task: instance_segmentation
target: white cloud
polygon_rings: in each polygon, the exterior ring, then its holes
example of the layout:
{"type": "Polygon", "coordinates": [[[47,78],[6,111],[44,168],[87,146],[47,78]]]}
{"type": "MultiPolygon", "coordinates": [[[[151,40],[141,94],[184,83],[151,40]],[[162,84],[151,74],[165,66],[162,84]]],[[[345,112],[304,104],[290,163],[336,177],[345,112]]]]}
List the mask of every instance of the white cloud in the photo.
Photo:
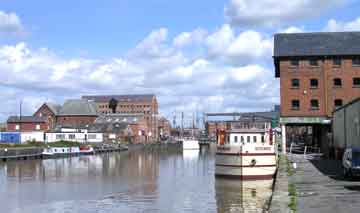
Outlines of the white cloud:
{"type": "Polygon", "coordinates": [[[279,33],[300,33],[305,32],[304,27],[300,28],[298,27],[293,26],[289,27],[285,29],[279,31],[279,33]]]}
{"type": "Polygon", "coordinates": [[[208,53],[211,57],[223,59],[225,61],[232,63],[242,64],[247,63],[251,63],[258,59],[264,60],[264,58],[271,58],[272,51],[273,47],[273,43],[272,38],[266,38],[258,32],[250,30],[241,32],[236,36],[230,25],[225,24],[222,27],[212,34],[208,36],[206,42],[208,49],[208,53]]]}
{"type": "Polygon", "coordinates": [[[31,114],[34,108],[43,101],[48,100],[60,102],[67,98],[77,98],[84,94],[149,93],[154,93],[158,96],[161,112],[167,115],[177,109],[192,113],[195,107],[201,111],[220,111],[252,109],[254,110],[269,109],[273,104],[278,102],[278,84],[272,73],[272,69],[268,69],[258,64],[265,56],[271,58],[272,43],[260,33],[255,31],[246,31],[236,34],[229,25],[225,25],[209,35],[192,31],[187,39],[180,39],[182,33],[174,39],[168,39],[168,31],[164,28],[153,31],[137,45],[122,57],[118,57],[110,59],[76,58],[65,58],[46,48],[35,49],[24,43],[0,46],[0,86],[1,92],[0,101],[8,107],[0,114],[0,119],[4,120],[7,116],[18,113],[18,101],[13,101],[11,97],[26,100],[24,114],[31,114]],[[202,45],[206,51],[201,55],[191,56],[182,50],[186,46],[190,51],[202,45]],[[246,61],[242,64],[228,63],[228,60],[240,60],[244,58],[254,59],[246,61]],[[255,105],[260,99],[261,105],[255,105]]]}
{"type": "Polygon", "coordinates": [[[191,32],[184,32],[175,37],[173,41],[173,45],[176,47],[183,47],[191,44],[195,44],[200,43],[204,40],[208,33],[206,30],[199,28],[191,32]]]}
{"type": "Polygon", "coordinates": [[[321,13],[331,8],[339,6],[347,0],[293,0],[289,1],[269,0],[259,0],[255,1],[251,0],[230,0],[229,4],[224,9],[226,18],[232,25],[241,27],[250,26],[266,26],[271,27],[280,25],[284,23],[288,23],[318,16],[321,13]]]}
{"type": "Polygon", "coordinates": [[[330,19],[327,24],[325,28],[324,27],[324,31],[336,32],[347,31],[360,31],[360,17],[358,17],[358,18],[352,21],[348,22],[343,22],[337,21],[333,19],[330,19]]]}
{"type": "Polygon", "coordinates": [[[24,28],[19,17],[14,13],[7,13],[3,11],[0,11],[0,36],[2,32],[3,33],[7,33],[14,34],[18,35],[24,32],[24,28]]]}

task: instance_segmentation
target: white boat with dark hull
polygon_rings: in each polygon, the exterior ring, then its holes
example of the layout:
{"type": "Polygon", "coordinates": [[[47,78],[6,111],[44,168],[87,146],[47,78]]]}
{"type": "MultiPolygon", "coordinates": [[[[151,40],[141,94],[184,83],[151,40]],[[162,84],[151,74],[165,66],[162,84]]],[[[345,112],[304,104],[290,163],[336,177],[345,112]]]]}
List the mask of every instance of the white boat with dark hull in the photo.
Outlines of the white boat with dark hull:
{"type": "Polygon", "coordinates": [[[277,168],[277,156],[274,143],[275,138],[272,133],[271,126],[271,120],[268,122],[263,119],[259,119],[262,121],[249,121],[242,123],[244,125],[232,125],[232,129],[218,131],[218,140],[215,164],[215,176],[220,177],[237,178],[247,180],[258,180],[271,179],[273,178],[277,168]]]}

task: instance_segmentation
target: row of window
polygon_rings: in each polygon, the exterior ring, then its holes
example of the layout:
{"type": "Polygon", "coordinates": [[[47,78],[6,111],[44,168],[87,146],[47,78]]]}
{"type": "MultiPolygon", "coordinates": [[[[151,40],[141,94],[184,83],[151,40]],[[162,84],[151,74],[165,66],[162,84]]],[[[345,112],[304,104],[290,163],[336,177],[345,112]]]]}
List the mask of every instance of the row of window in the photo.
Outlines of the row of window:
{"type": "MultiPolygon", "coordinates": [[[[318,110],[319,108],[319,101],[316,99],[311,99],[310,102],[310,109],[314,110],[318,110]]],[[[292,103],[291,107],[292,105],[292,110],[299,110],[300,108],[300,100],[294,99],[293,101],[292,99],[291,105],[292,103]]],[[[334,105],[335,107],[339,107],[343,105],[343,100],[341,99],[335,99],[334,101],[334,105]]]]}
{"type": "MultiPolygon", "coordinates": [[[[35,126],[35,130],[40,130],[41,128],[40,129],[40,124],[36,124],[35,126]]],[[[20,130],[20,125],[18,124],[15,125],[15,130],[20,130]]]]}
{"type": "MultiPolygon", "coordinates": [[[[253,140],[251,141],[251,136],[247,136],[246,139],[247,139],[246,142],[249,143],[251,142],[255,143],[257,142],[257,136],[253,136],[252,138],[253,140]]],[[[238,136],[234,136],[234,143],[238,143],[239,142],[238,139],[239,139],[238,136]]],[[[245,138],[244,136],[240,136],[240,142],[243,143],[245,142],[245,138]]],[[[262,135],[260,140],[261,140],[262,143],[266,142],[265,141],[265,139],[263,135],[262,135]]],[[[228,135],[228,142],[230,138],[229,137],[228,135]]]]}
{"type": "MultiPolygon", "coordinates": [[[[149,108],[150,110],[150,105],[118,105],[117,108],[149,108]]],[[[107,104],[108,105],[99,105],[99,108],[103,109],[104,108],[109,108],[111,107],[107,104]]]]}
{"type": "MultiPolygon", "coordinates": [[[[334,58],[332,61],[333,66],[341,66],[342,64],[342,60],[339,58],[334,58]]],[[[319,60],[315,59],[310,59],[309,61],[309,65],[312,66],[319,66],[319,60]]],[[[360,66],[360,58],[353,58],[352,61],[352,65],[355,66],[360,66]]],[[[300,60],[291,60],[290,63],[290,65],[294,67],[298,67],[300,63],[300,60]]]]}
{"type": "MultiPolygon", "coordinates": [[[[342,79],[340,78],[334,78],[333,81],[333,86],[336,87],[342,87],[342,79]]],[[[318,88],[319,83],[318,80],[319,79],[310,79],[310,88],[318,88]]],[[[291,83],[292,88],[299,88],[300,86],[300,80],[298,79],[293,79],[292,78],[291,83]]],[[[359,77],[355,77],[354,79],[353,77],[353,87],[360,87],[360,79],[359,77]]]]}

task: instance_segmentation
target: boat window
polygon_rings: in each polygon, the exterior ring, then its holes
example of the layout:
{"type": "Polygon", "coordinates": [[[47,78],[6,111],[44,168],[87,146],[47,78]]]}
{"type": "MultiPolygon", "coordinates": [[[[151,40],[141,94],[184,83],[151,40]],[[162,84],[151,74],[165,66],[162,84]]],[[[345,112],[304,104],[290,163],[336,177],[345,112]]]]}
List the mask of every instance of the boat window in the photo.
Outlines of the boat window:
{"type": "Polygon", "coordinates": [[[234,136],[234,142],[237,143],[238,141],[238,137],[236,136],[234,136]]]}
{"type": "Polygon", "coordinates": [[[245,137],[241,136],[241,142],[244,143],[244,138],[245,137]]]}
{"type": "Polygon", "coordinates": [[[250,143],[250,136],[247,136],[247,142],[250,143]]]}
{"type": "Polygon", "coordinates": [[[257,141],[257,137],[255,136],[253,136],[253,142],[256,143],[257,141]]]}
{"type": "Polygon", "coordinates": [[[261,137],[261,142],[264,143],[265,141],[265,139],[263,135],[261,137]]]}
{"type": "Polygon", "coordinates": [[[230,136],[227,136],[227,143],[231,142],[230,141],[230,136]]]}

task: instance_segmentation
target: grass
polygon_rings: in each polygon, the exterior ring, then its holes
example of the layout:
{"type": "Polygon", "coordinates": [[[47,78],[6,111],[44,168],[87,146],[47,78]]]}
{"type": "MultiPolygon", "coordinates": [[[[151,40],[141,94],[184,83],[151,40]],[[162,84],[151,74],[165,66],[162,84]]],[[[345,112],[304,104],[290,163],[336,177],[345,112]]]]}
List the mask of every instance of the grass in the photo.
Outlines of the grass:
{"type": "Polygon", "coordinates": [[[288,188],[290,199],[289,208],[293,211],[291,212],[296,212],[297,206],[297,197],[296,188],[294,184],[292,183],[290,184],[289,184],[288,188]]]}

